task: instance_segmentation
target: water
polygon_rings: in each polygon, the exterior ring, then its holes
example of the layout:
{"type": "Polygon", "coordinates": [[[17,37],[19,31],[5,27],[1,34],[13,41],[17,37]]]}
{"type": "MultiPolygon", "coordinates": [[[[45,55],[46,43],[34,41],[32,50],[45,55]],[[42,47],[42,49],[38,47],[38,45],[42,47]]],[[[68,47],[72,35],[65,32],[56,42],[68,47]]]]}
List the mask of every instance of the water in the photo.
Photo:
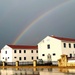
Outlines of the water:
{"type": "Polygon", "coordinates": [[[0,70],[0,75],[75,75],[75,69],[68,69],[62,68],[64,69],[59,68],[61,69],[57,68],[37,68],[39,69],[33,68],[18,68],[20,69],[16,68],[9,68],[3,69],[5,68],[1,69],[0,70]]]}

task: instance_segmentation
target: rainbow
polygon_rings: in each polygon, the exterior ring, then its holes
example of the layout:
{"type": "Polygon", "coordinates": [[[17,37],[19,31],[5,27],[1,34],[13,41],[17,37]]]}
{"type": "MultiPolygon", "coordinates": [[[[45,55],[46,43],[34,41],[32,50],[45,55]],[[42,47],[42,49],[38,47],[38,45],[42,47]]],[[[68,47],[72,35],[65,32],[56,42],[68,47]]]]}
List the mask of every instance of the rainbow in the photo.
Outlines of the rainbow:
{"type": "Polygon", "coordinates": [[[22,37],[30,28],[42,19],[49,14],[50,14],[56,10],[70,2],[72,0],[69,0],[65,2],[49,10],[44,13],[40,16],[38,17],[29,24],[20,34],[14,41],[12,44],[16,44],[22,37]]]}

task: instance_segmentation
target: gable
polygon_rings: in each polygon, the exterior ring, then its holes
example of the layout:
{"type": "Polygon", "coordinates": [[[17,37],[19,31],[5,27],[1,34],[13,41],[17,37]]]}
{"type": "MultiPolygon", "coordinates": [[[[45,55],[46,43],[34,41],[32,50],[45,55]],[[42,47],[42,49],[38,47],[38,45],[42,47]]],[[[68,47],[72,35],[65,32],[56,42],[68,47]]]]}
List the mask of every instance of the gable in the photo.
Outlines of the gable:
{"type": "Polygon", "coordinates": [[[38,45],[47,41],[51,42],[50,41],[50,36],[45,37],[42,41],[41,40],[38,44],[38,45]]]}
{"type": "Polygon", "coordinates": [[[9,49],[13,49],[7,45],[6,45],[0,50],[9,49]]]}
{"type": "Polygon", "coordinates": [[[61,41],[61,40],[48,36],[46,37],[42,40],[42,41],[38,43],[38,45],[42,43],[47,43],[45,42],[49,43],[47,42],[51,43],[49,42],[53,40],[56,41],[61,41]]]}

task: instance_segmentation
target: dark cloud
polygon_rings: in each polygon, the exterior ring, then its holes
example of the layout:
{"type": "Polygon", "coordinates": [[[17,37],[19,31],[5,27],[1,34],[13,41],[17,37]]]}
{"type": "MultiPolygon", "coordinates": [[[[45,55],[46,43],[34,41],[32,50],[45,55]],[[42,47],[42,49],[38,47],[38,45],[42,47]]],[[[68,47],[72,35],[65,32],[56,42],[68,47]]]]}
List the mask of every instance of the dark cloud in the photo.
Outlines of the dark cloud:
{"type": "Polygon", "coordinates": [[[11,44],[22,31],[33,21],[38,17],[48,11],[52,9],[58,7],[56,6],[61,6],[61,7],[55,10],[51,13],[50,13],[43,18],[41,19],[31,27],[27,31],[21,38],[17,43],[18,44],[24,44],[35,45],[41,40],[48,35],[53,35],[66,37],[70,37],[75,38],[74,32],[75,30],[75,12],[74,8],[75,6],[75,2],[74,0],[70,0],[70,3],[69,0],[56,0],[58,1],[52,0],[29,0],[31,1],[27,0],[12,0],[4,1],[2,0],[0,3],[0,35],[1,33],[0,38],[0,48],[1,48],[6,44],[11,44]],[[64,3],[66,3],[63,6],[60,5],[62,4],[64,3]],[[69,2],[67,3],[64,2],[69,2]]]}

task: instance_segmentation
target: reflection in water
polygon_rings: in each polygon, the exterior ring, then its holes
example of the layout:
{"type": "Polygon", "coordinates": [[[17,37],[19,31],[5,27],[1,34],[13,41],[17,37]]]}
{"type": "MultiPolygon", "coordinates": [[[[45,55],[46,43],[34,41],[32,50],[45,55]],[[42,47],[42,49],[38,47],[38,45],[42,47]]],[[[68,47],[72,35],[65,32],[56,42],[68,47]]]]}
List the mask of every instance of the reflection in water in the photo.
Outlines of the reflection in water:
{"type": "Polygon", "coordinates": [[[66,68],[60,68],[59,71],[61,72],[68,73],[70,71],[66,68]]]}
{"type": "Polygon", "coordinates": [[[63,68],[58,69],[61,71],[59,72],[62,72],[66,74],[67,75],[75,75],[75,69],[71,69],[63,68]]]}
{"type": "Polygon", "coordinates": [[[34,73],[36,70],[37,72],[37,68],[33,68],[34,73]]]}
{"type": "Polygon", "coordinates": [[[59,68],[61,69],[55,68],[2,68],[4,69],[0,69],[0,75],[75,75],[75,69],[69,69],[61,68],[63,69],[59,68]]]}

